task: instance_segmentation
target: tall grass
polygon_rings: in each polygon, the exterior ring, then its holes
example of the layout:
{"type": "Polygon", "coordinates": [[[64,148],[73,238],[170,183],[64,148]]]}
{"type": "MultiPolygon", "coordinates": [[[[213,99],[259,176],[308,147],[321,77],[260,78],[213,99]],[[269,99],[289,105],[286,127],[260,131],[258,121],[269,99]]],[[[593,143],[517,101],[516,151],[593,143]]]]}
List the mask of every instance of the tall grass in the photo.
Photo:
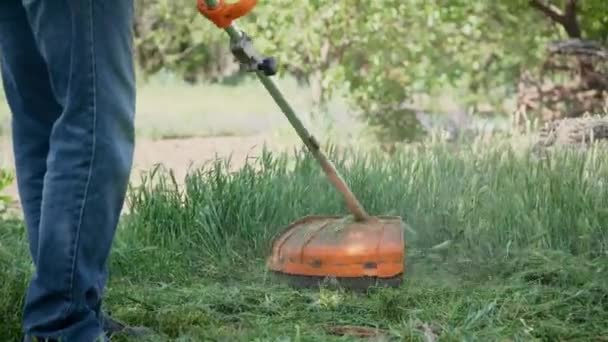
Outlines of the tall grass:
{"type": "MultiPolygon", "coordinates": [[[[504,341],[556,341],[560,340],[599,341],[607,336],[608,298],[606,182],[608,162],[605,150],[596,147],[584,153],[563,150],[542,161],[502,146],[475,145],[457,150],[444,144],[403,151],[392,157],[328,147],[329,154],[371,214],[401,214],[410,226],[406,233],[408,266],[403,288],[371,291],[363,296],[340,291],[295,291],[266,278],[260,258],[265,257],[271,237],[294,219],[309,214],[347,214],[339,197],[307,153],[296,151],[292,156],[265,152],[237,171],[231,171],[229,160],[218,160],[189,173],[181,187],[170,171],[160,167],[145,175],[142,184],[129,190],[130,214],[123,220],[113,249],[110,282],[105,303],[114,314],[130,323],[147,325],[160,333],[157,341],[215,340],[246,341],[262,340],[341,341],[358,340],[335,336],[331,328],[353,325],[381,330],[387,341],[504,341]]],[[[0,317],[0,335],[7,341],[19,340],[22,302],[31,268],[23,226],[17,222],[0,222],[0,317]]]]}
{"type": "MultiPolygon", "coordinates": [[[[511,251],[526,249],[549,249],[589,257],[604,255],[608,249],[606,177],[608,173],[607,153],[598,147],[585,152],[561,151],[544,161],[516,153],[507,147],[491,147],[473,146],[455,151],[446,145],[437,145],[423,150],[404,150],[390,158],[347,150],[338,151],[330,148],[329,153],[364,206],[374,215],[401,215],[410,227],[406,233],[407,244],[420,252],[442,243],[465,258],[507,257],[511,251]]],[[[271,237],[292,221],[307,214],[347,214],[341,198],[324,177],[319,168],[306,152],[296,151],[292,157],[265,152],[235,172],[230,172],[229,161],[221,160],[190,172],[181,188],[169,172],[160,168],[145,176],[140,187],[132,189],[129,199],[131,214],[124,228],[146,244],[165,247],[181,244],[197,246],[213,259],[261,257],[267,250],[271,237]]]]}

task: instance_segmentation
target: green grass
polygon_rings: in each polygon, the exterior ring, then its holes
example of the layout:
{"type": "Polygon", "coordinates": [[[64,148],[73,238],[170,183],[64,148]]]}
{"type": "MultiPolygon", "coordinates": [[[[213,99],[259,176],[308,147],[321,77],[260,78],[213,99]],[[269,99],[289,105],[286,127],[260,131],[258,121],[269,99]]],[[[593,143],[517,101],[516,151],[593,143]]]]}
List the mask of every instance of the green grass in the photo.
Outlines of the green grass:
{"type": "MultiPolygon", "coordinates": [[[[165,79],[159,76],[145,83],[141,83],[138,89],[138,96],[136,126],[139,137],[148,137],[156,139],[214,136],[223,135],[247,135],[270,131],[277,128],[282,122],[275,105],[270,97],[265,93],[263,87],[252,80],[248,80],[236,86],[222,85],[190,85],[171,79],[168,75],[165,79]]],[[[308,107],[308,94],[305,89],[300,89],[291,79],[279,82],[286,92],[295,100],[294,105],[299,109],[308,107]]]]}
{"type": "MultiPolygon", "coordinates": [[[[230,173],[224,160],[193,171],[179,189],[164,169],[153,170],[138,188],[130,189],[131,214],[123,219],[112,254],[112,272],[106,305],[119,317],[133,324],[145,324],[159,331],[158,341],[349,341],[357,339],[329,334],[329,327],[354,325],[381,329],[387,341],[604,341],[608,339],[608,243],[607,152],[598,148],[584,154],[563,151],[547,161],[537,161],[500,146],[493,148],[474,146],[457,151],[435,145],[429,149],[406,149],[391,159],[355,151],[331,151],[332,157],[367,209],[374,214],[400,214],[407,222],[407,272],[401,289],[373,289],[363,295],[332,289],[297,291],[275,281],[262,267],[270,238],[294,219],[309,214],[345,214],[342,202],[313,161],[301,152],[294,156],[265,154],[238,171],[230,173]]],[[[30,268],[21,223],[6,223],[0,234],[0,272],[2,276],[0,306],[0,329],[10,341],[18,339],[21,302],[30,268]]]]}
{"type": "MultiPolygon", "coordinates": [[[[161,73],[146,80],[138,80],[136,111],[136,130],[139,138],[161,139],[218,136],[238,136],[279,132],[285,129],[288,123],[278,107],[259,81],[252,77],[247,77],[236,85],[222,84],[203,84],[191,85],[176,79],[172,76],[161,73]]],[[[275,81],[293,107],[308,124],[321,125],[309,119],[309,113],[312,107],[311,93],[308,87],[298,85],[294,79],[287,77],[275,81]]],[[[0,81],[0,134],[8,133],[8,120],[10,113],[0,81]]],[[[346,109],[341,100],[337,99],[330,102],[329,107],[333,112],[344,113],[346,109]]]]}

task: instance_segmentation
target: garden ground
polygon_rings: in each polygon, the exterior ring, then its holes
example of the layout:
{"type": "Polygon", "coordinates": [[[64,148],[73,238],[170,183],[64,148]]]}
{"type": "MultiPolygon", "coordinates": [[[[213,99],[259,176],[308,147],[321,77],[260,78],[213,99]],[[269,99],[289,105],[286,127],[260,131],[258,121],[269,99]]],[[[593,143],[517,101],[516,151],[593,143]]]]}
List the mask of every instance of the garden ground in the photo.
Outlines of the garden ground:
{"type": "MultiPolygon", "coordinates": [[[[395,289],[375,289],[359,294],[332,288],[297,291],[275,281],[263,266],[272,236],[292,220],[307,214],[346,214],[339,197],[326,181],[315,163],[305,154],[286,155],[259,149],[246,164],[227,164],[224,159],[186,172],[182,186],[177,188],[164,168],[150,170],[130,191],[128,201],[129,212],[123,218],[112,253],[106,306],[115,316],[132,324],[145,324],[158,332],[150,341],[482,341],[608,341],[608,250],[606,178],[608,174],[608,154],[598,147],[584,154],[562,152],[547,161],[540,161],[495,142],[495,146],[481,145],[463,146],[456,152],[446,144],[401,151],[391,157],[358,151],[329,151],[365,207],[374,214],[401,214],[407,222],[407,270],[402,287],[395,289]]],[[[172,97],[159,91],[141,101],[150,105],[138,128],[144,137],[137,155],[145,169],[159,161],[181,167],[189,158],[239,150],[235,163],[264,135],[281,146],[289,143],[269,131],[232,134],[192,134],[214,124],[212,120],[200,119],[180,100],[185,92],[192,99],[197,90],[175,91],[181,117],[168,117],[160,110],[172,97]],[[178,144],[188,144],[183,154],[174,153],[178,144]],[[165,140],[185,136],[188,140],[165,140]]],[[[5,217],[0,232],[0,318],[2,340],[19,341],[22,298],[32,270],[21,220],[5,217]]],[[[254,118],[265,117],[261,109],[254,118]]]]}

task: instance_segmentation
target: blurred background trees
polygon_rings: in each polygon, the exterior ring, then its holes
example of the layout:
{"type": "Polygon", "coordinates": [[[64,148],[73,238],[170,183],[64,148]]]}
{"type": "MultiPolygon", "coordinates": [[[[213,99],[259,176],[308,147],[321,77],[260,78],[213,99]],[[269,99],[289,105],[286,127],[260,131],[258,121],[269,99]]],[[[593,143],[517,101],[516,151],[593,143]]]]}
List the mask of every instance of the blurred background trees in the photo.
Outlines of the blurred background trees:
{"type": "MultiPolygon", "coordinates": [[[[322,113],[329,98],[338,93],[346,99],[380,141],[413,141],[425,133],[424,120],[441,114],[438,99],[449,95],[454,101],[456,109],[470,114],[494,118],[511,118],[515,126],[531,120],[547,121],[599,111],[607,105],[608,83],[608,0],[503,0],[499,1],[439,0],[334,1],[322,0],[276,0],[271,2],[261,1],[251,14],[237,23],[254,37],[256,46],[266,54],[278,56],[282,75],[288,75],[309,86],[318,113],[322,113]]],[[[242,77],[229,52],[225,35],[197,13],[194,0],[138,0],[135,30],[138,63],[144,76],[163,70],[172,72],[188,82],[238,82],[242,77]]]]}

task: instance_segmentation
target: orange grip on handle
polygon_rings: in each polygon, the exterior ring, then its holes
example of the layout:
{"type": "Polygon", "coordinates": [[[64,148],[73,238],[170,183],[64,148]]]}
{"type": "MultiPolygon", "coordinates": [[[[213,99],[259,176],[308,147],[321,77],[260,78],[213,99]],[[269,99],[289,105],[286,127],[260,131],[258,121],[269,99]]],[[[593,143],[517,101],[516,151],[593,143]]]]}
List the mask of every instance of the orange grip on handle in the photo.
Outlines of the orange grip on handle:
{"type": "Polygon", "coordinates": [[[232,23],[232,21],[249,13],[257,3],[257,0],[239,0],[238,2],[231,4],[226,4],[224,0],[219,0],[217,6],[213,8],[209,8],[204,0],[197,0],[197,7],[200,13],[212,22],[218,27],[223,29],[229,27],[232,23]]]}

